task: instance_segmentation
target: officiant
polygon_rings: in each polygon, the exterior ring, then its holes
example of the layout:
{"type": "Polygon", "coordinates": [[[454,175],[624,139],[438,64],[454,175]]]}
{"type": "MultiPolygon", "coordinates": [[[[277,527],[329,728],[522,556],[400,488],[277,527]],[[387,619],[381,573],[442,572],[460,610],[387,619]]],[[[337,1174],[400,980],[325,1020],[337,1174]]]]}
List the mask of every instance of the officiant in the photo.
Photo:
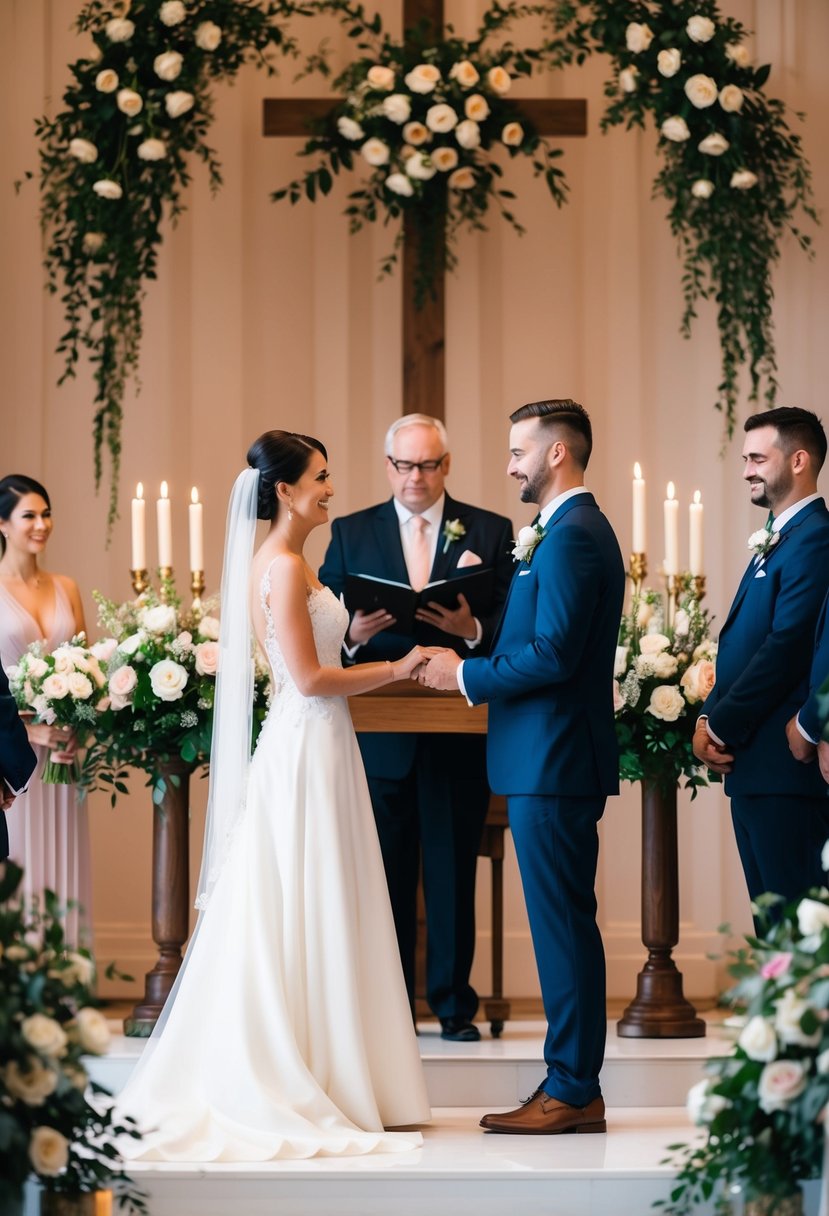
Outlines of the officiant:
{"type": "MultiPolygon", "coordinates": [[[[338,595],[346,591],[348,576],[365,575],[422,589],[429,583],[480,573],[489,593],[472,611],[468,596],[425,602],[405,630],[381,603],[374,611],[354,610],[344,644],[347,660],[357,663],[399,658],[414,644],[452,646],[460,655],[486,654],[512,579],[512,524],[506,517],[453,500],[444,489],[451,461],[444,423],[425,414],[408,414],[393,422],[385,438],[385,463],[393,498],[333,522],[331,539],[319,578],[338,595]]],[[[473,1021],[479,1000],[469,981],[475,946],[474,900],[477,851],[489,801],[483,735],[367,733],[358,736],[383,856],[404,974],[414,1014],[418,871],[422,859],[427,938],[425,995],[446,1039],[472,1041],[481,1037],[473,1021]]]]}

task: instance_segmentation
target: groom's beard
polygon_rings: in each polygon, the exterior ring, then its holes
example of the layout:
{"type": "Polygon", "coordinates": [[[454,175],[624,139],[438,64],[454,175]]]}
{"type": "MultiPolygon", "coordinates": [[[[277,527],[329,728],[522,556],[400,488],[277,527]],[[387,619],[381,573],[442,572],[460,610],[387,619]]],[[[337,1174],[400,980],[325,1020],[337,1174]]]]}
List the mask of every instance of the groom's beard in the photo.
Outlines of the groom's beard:
{"type": "Polygon", "coordinates": [[[752,504],[765,509],[774,509],[774,504],[784,500],[791,492],[794,480],[791,470],[785,469],[775,478],[767,478],[755,477],[749,481],[751,500],[752,504]]]}
{"type": "Polygon", "coordinates": [[[536,466],[525,478],[517,477],[520,485],[520,501],[527,503],[539,503],[542,499],[547,488],[548,472],[545,453],[536,466]]]}

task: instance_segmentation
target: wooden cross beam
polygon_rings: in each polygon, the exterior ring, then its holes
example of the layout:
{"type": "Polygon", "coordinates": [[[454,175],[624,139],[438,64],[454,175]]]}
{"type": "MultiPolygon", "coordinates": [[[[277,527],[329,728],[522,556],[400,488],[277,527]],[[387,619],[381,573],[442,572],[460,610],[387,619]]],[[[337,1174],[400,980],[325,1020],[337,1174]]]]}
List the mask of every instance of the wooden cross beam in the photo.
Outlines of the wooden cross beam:
{"type": "MultiPolygon", "coordinates": [[[[422,412],[443,419],[445,415],[445,275],[436,276],[434,296],[429,295],[420,310],[415,307],[414,285],[417,251],[415,226],[407,224],[404,229],[403,260],[403,413],[422,412]]],[[[314,121],[326,116],[340,99],[331,97],[307,99],[264,99],[263,132],[264,136],[307,137],[314,121]]],[[[521,99],[516,105],[540,135],[565,137],[586,135],[586,99],[521,99]]],[[[438,43],[443,36],[444,0],[403,0],[403,25],[407,33],[425,21],[431,28],[431,42],[438,43]]],[[[438,261],[442,260],[442,250],[437,252],[438,261]]]]}

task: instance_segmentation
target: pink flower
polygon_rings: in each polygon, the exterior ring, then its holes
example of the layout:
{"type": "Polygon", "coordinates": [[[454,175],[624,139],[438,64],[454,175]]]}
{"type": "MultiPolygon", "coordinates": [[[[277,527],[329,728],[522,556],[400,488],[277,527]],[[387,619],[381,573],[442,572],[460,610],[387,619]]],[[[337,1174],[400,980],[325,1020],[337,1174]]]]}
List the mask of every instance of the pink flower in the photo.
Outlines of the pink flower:
{"type": "Polygon", "coordinates": [[[775,955],[761,967],[761,976],[765,979],[775,979],[785,974],[789,968],[793,957],[792,953],[786,952],[775,955]]]}
{"type": "Polygon", "coordinates": [[[215,676],[218,668],[219,658],[219,644],[214,641],[208,641],[198,644],[195,648],[195,665],[197,673],[201,675],[215,676]]]}

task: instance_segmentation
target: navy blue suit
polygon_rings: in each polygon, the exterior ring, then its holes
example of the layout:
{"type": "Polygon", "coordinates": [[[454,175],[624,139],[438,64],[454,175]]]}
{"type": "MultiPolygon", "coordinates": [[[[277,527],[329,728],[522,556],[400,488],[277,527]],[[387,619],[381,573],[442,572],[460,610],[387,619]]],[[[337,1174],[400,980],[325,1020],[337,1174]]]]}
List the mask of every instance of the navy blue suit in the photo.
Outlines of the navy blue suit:
{"type": "Polygon", "coordinates": [[[807,700],[815,625],[829,584],[829,514],[821,498],[801,509],[779,532],[779,540],[760,563],[750,560],[720,635],[715,685],[703,707],[711,730],[734,756],[733,771],[725,777],[725,791],[731,797],[733,825],[751,899],[768,890],[792,900],[823,880],[819,852],[827,834],[827,792],[816,764],[801,764],[790,755],[785,733],[786,724],[807,700]]]}
{"type": "Polygon", "coordinates": [[[614,532],[589,492],[568,499],[555,510],[529,563],[521,563],[514,576],[502,622],[489,657],[465,660],[461,678],[472,703],[489,702],[488,771],[493,791],[506,794],[548,1024],[544,1055],[548,1071],[542,1089],[557,1099],[582,1108],[600,1094],[599,1077],[606,1035],[604,954],[596,919],[595,878],[598,855],[597,827],[608,795],[618,793],[618,759],[612,693],[614,659],[625,588],[624,565],[614,532]]]}
{"type": "MultiPolygon", "coordinates": [[[[489,801],[484,759],[485,739],[479,735],[371,733],[358,736],[384,861],[403,968],[410,1000],[414,1005],[417,920],[416,897],[419,866],[422,860],[427,932],[427,1000],[438,1018],[473,1018],[479,1001],[469,982],[475,942],[474,900],[477,851],[489,801]]],[[[495,589],[489,610],[480,617],[483,637],[475,653],[487,653],[512,577],[512,524],[503,516],[455,501],[446,494],[442,525],[457,518],[467,531],[444,549],[444,538],[439,536],[430,582],[489,567],[495,570],[495,589]],[[467,550],[481,558],[482,566],[458,570],[458,561],[467,550]]],[[[330,544],[319,574],[321,581],[339,595],[348,573],[361,573],[409,584],[395,503],[391,500],[333,521],[330,544]]],[[[357,651],[355,662],[393,660],[406,654],[414,644],[450,646],[463,656],[471,653],[463,640],[417,621],[410,635],[385,629],[357,651]]]]}
{"type": "MultiPolygon", "coordinates": [[[[16,791],[25,786],[36,766],[37,758],[28,741],[28,737],[14,700],[9,690],[8,677],[0,665],[0,785],[7,785],[16,791]]],[[[9,843],[5,814],[0,811],[0,860],[7,858],[9,843]]]]}
{"type": "Polygon", "coordinates": [[[829,591],[821,609],[815,636],[814,649],[809,682],[809,698],[799,712],[799,721],[805,731],[816,741],[822,737],[822,725],[818,702],[818,696],[829,678],[829,591]]]}

